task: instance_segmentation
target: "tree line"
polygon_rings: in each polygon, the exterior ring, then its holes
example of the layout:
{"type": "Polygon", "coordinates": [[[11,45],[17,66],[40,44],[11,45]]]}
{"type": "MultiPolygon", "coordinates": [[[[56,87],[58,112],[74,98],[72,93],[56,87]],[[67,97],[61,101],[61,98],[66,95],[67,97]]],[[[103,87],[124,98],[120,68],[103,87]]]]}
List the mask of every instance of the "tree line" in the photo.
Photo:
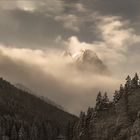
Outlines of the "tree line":
{"type": "Polygon", "coordinates": [[[77,117],[66,112],[54,106],[49,104],[46,102],[26,91],[21,90],[17,88],[2,78],[0,78],[0,140],[57,140],[58,137],[59,139],[59,135],[61,135],[67,140],[70,136],[69,132],[72,127],[72,123],[70,123],[74,120],[77,120],[77,117]]]}
{"type": "Polygon", "coordinates": [[[139,88],[140,88],[140,83],[139,78],[137,73],[136,72],[133,78],[132,78],[128,75],[126,79],[126,81],[124,85],[121,84],[119,90],[116,90],[114,94],[113,99],[114,100],[110,101],[108,96],[106,92],[103,94],[100,92],[97,94],[96,103],[94,107],[89,107],[87,111],[88,112],[83,112],[82,110],[79,117],[79,121],[74,125],[72,130],[71,132],[73,136],[73,140],[90,140],[91,135],[93,135],[94,128],[96,127],[96,121],[100,119],[100,117],[104,116],[105,114],[109,113],[110,110],[115,114],[116,107],[120,100],[122,100],[123,104],[124,112],[125,113],[129,116],[128,111],[128,97],[132,92],[133,91],[139,88]]]}

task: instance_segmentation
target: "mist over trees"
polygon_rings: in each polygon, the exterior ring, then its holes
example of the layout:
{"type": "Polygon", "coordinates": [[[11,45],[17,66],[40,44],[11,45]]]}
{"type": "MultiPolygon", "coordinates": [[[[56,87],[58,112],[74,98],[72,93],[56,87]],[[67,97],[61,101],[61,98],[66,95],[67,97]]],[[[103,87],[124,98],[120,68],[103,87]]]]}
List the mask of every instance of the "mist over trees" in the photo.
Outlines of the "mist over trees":
{"type": "MultiPolygon", "coordinates": [[[[135,96],[132,93],[140,90],[140,84],[138,74],[137,76],[137,72],[132,79],[129,75],[127,76],[126,81],[124,85],[121,84],[119,90],[114,91],[114,96],[112,101],[110,101],[106,92],[103,95],[100,91],[97,95],[95,107],[89,107],[87,111],[85,112],[81,111],[79,118],[79,120],[75,125],[73,128],[73,140],[124,140],[134,140],[132,134],[131,136],[131,131],[135,131],[132,128],[137,118],[138,111],[134,112],[136,113],[130,111],[130,102],[131,96],[135,96]]],[[[140,125],[136,126],[140,129],[140,125]]],[[[139,108],[140,110],[140,105],[139,108]]],[[[138,139],[140,138],[139,136],[138,139]]]]}

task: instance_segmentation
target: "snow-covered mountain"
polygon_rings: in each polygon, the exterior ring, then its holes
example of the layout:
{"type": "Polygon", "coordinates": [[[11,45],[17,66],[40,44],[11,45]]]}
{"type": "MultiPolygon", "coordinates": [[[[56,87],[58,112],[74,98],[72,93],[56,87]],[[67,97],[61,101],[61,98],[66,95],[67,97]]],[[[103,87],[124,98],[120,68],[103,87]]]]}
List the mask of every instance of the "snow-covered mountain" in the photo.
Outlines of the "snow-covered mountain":
{"type": "Polygon", "coordinates": [[[82,50],[72,55],[73,58],[76,62],[81,63],[91,63],[92,65],[93,61],[95,63],[102,63],[101,59],[100,59],[94,51],[87,49],[83,50],[82,50]]]}
{"type": "Polygon", "coordinates": [[[73,54],[68,51],[65,51],[63,54],[64,57],[72,57],[70,58],[74,61],[71,61],[75,63],[73,64],[78,68],[82,70],[85,70],[97,72],[109,72],[106,65],[103,62],[98,56],[95,52],[89,49],[85,49],[83,50],[84,49],[80,50],[80,51],[73,54]]]}

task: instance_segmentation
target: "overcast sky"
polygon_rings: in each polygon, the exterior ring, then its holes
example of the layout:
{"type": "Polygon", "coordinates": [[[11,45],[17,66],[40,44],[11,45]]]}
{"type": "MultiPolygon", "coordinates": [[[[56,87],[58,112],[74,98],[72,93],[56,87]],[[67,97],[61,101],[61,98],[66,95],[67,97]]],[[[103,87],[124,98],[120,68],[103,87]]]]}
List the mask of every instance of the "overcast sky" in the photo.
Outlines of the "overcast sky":
{"type": "Polygon", "coordinates": [[[100,90],[104,92],[108,91],[111,98],[113,91],[119,88],[119,85],[128,74],[132,75],[140,69],[139,63],[140,57],[140,28],[139,24],[140,20],[140,0],[38,0],[0,0],[0,75],[14,83],[20,83],[36,91],[41,95],[46,96],[63,106],[67,110],[72,113],[78,114],[80,110],[87,108],[88,105],[93,106],[95,103],[96,93],[100,90]],[[72,67],[72,60],[62,58],[61,53],[65,50],[70,50],[72,54],[82,49],[88,48],[95,52],[110,71],[110,75],[102,75],[94,71],[92,72],[87,71],[86,73],[72,67]]]}

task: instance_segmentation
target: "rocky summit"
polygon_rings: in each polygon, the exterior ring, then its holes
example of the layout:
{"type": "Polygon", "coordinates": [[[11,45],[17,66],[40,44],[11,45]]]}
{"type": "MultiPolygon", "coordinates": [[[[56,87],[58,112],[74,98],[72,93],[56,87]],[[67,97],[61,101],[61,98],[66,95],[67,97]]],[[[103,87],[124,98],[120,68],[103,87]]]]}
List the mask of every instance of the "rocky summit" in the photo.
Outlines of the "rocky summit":
{"type": "Polygon", "coordinates": [[[94,51],[89,49],[80,49],[82,50],[75,52],[77,53],[72,53],[68,51],[64,51],[62,54],[63,57],[69,58],[73,61],[71,61],[73,65],[77,68],[82,71],[86,71],[94,73],[103,74],[109,74],[110,72],[108,68],[104,63],[94,51]]]}

